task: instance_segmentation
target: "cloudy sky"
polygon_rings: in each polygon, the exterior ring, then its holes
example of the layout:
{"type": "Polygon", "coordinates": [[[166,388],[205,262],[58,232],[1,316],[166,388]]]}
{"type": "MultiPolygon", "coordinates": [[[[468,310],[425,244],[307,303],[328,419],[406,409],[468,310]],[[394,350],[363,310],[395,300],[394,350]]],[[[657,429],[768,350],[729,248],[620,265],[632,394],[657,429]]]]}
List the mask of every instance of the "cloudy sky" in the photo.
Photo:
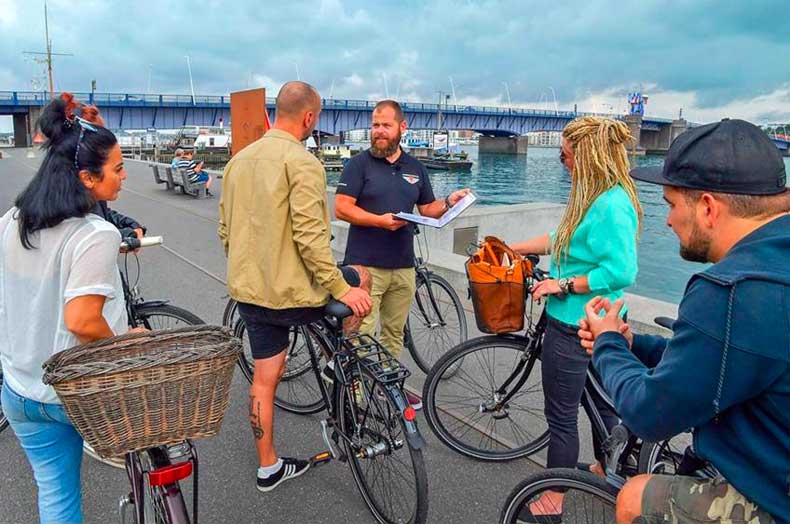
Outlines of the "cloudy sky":
{"type": "MultiPolygon", "coordinates": [[[[761,122],[790,121],[790,9],[787,0],[686,1],[678,0],[649,1],[595,0],[580,1],[356,0],[189,0],[49,0],[50,32],[54,51],[74,54],[55,61],[56,90],[89,91],[91,79],[96,79],[99,92],[190,93],[186,56],[190,56],[196,94],[223,94],[250,87],[265,86],[273,96],[282,82],[299,77],[314,84],[324,97],[370,99],[389,96],[411,101],[437,101],[439,91],[454,93],[458,103],[551,108],[555,107],[595,111],[625,111],[625,94],[637,88],[650,95],[647,113],[671,118],[680,112],[697,123],[729,116],[761,122]]],[[[24,90],[45,85],[44,68],[22,52],[44,50],[43,0],[0,0],[0,90],[24,90]]]]}

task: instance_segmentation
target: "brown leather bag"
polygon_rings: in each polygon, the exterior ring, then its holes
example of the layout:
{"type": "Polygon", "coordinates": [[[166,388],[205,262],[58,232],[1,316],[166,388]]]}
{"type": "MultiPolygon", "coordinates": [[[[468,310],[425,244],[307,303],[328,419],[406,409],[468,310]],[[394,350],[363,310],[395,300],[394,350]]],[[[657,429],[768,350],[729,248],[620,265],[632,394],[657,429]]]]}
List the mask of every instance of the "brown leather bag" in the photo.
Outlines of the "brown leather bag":
{"type": "Polygon", "coordinates": [[[485,333],[499,334],[520,331],[524,327],[527,287],[526,280],[532,273],[532,263],[517,253],[497,237],[487,236],[476,252],[472,254],[466,264],[466,270],[476,322],[479,330],[485,333]]]}

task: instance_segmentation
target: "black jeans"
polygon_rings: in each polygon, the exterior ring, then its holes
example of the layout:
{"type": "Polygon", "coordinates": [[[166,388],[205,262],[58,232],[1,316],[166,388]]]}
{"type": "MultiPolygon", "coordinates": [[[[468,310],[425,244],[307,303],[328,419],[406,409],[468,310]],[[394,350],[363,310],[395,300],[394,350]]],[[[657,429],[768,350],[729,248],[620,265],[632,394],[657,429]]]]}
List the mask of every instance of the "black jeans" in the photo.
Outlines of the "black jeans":
{"type": "MultiPolygon", "coordinates": [[[[587,370],[590,365],[591,358],[580,344],[580,340],[577,334],[578,327],[569,325],[549,317],[544,338],[541,365],[544,396],[544,411],[549,426],[550,440],[548,450],[547,467],[576,467],[579,453],[578,412],[583,392],[587,379],[587,370]]],[[[593,395],[594,401],[608,430],[612,429],[620,420],[615,412],[597,395],[593,395]]],[[[601,443],[594,434],[595,459],[602,460],[601,443]]]]}

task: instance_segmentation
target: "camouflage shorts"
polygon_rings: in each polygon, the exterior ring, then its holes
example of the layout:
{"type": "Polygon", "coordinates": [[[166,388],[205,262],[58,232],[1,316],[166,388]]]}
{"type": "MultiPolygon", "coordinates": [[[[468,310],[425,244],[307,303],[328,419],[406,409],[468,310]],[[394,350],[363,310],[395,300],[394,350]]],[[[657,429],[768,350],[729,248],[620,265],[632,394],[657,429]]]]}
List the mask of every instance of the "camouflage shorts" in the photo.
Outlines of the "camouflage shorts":
{"type": "Polygon", "coordinates": [[[766,512],[757,507],[723,479],[707,480],[683,476],[654,475],[649,481],[644,490],[642,500],[642,518],[635,521],[647,524],[775,524],[774,519],[766,512]]]}

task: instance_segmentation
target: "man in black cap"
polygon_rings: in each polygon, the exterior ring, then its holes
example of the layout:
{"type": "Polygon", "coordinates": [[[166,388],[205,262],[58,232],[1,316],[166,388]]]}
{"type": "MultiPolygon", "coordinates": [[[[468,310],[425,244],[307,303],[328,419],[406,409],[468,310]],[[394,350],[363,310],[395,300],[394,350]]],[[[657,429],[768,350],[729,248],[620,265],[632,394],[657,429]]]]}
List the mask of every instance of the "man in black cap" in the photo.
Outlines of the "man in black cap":
{"type": "Polygon", "coordinates": [[[680,239],[680,255],[688,260],[714,264],[689,279],[670,338],[632,334],[617,314],[623,303],[594,299],[589,304],[579,332],[626,427],[646,441],[660,441],[693,428],[695,453],[717,468],[724,478],[709,481],[687,476],[641,475],[630,479],[617,498],[617,523],[786,523],[790,523],[790,213],[790,193],[787,188],[785,168],[778,150],[760,129],[745,121],[727,119],[687,131],[674,141],[662,168],[641,168],[631,171],[635,179],[664,186],[664,198],[670,207],[666,223],[680,239]]]}

